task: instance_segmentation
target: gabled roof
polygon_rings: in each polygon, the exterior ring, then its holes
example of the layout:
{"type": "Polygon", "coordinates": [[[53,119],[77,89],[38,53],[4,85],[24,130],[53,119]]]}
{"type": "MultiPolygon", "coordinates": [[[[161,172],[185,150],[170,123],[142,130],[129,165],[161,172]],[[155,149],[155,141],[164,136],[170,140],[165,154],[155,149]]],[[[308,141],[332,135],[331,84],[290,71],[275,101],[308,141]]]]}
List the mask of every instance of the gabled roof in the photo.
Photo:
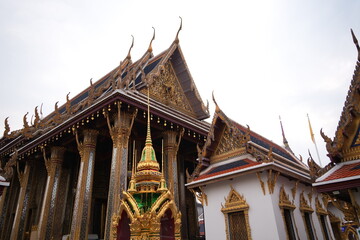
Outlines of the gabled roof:
{"type": "MultiPolygon", "coordinates": [[[[78,114],[88,111],[118,90],[121,89],[133,96],[139,94],[131,94],[142,90],[149,84],[150,88],[164,71],[166,64],[170,64],[177,83],[179,87],[175,90],[180,91],[179,95],[183,96],[190,106],[188,111],[184,111],[181,107],[175,107],[162,99],[156,99],[160,104],[162,109],[167,105],[169,111],[177,111],[182,112],[183,117],[187,115],[192,119],[197,120],[202,120],[209,117],[208,109],[205,106],[198,92],[190,73],[184,58],[179,44],[178,35],[169,48],[156,56],[153,55],[151,44],[154,39],[155,35],[151,41],[148,49],[139,60],[132,62],[130,53],[132,45],[126,58],[115,68],[103,77],[94,83],[90,79],[90,86],[70,100],[68,96],[65,104],[59,107],[55,103],[55,110],[43,119],[36,117],[33,124],[29,125],[25,114],[24,119],[24,128],[16,131],[10,132],[10,128],[6,118],[4,135],[0,140],[0,155],[9,154],[19,147],[50,131],[57,131],[58,126],[77,115],[78,114]]],[[[40,116],[35,108],[35,116],[40,116]]],[[[154,95],[150,94],[151,98],[154,95]]]]}
{"type": "Polygon", "coordinates": [[[199,153],[199,163],[190,177],[188,175],[188,182],[187,186],[194,186],[207,181],[218,181],[215,179],[222,179],[233,175],[246,174],[246,172],[260,171],[266,169],[276,169],[286,175],[290,175],[295,178],[301,179],[308,182],[310,180],[308,167],[294,156],[291,152],[260,135],[232,120],[223,113],[214,100],[216,105],[216,109],[207,139],[202,149],[198,149],[199,153]]]}
{"type": "Polygon", "coordinates": [[[311,156],[308,160],[311,176],[315,183],[312,184],[319,190],[317,191],[324,192],[352,188],[360,185],[360,101],[360,48],[357,40],[352,30],[351,31],[352,37],[358,52],[357,60],[353,76],[341,115],[335,135],[333,140],[328,137],[321,131],[321,134],[326,143],[328,154],[331,161],[329,164],[322,168],[314,162],[311,156]]]}
{"type": "Polygon", "coordinates": [[[357,40],[352,30],[351,29],[351,33],[358,52],[358,57],[355,68],[353,76],[346,99],[341,115],[335,135],[333,140],[328,137],[321,131],[321,134],[326,143],[326,147],[330,160],[335,163],[357,159],[360,159],[360,138],[359,134],[360,128],[360,48],[357,40]]]}
{"type": "Polygon", "coordinates": [[[339,189],[354,187],[359,186],[360,180],[360,160],[355,160],[357,161],[344,162],[337,164],[330,170],[316,180],[316,181],[313,185],[322,191],[341,190],[339,189]]]}

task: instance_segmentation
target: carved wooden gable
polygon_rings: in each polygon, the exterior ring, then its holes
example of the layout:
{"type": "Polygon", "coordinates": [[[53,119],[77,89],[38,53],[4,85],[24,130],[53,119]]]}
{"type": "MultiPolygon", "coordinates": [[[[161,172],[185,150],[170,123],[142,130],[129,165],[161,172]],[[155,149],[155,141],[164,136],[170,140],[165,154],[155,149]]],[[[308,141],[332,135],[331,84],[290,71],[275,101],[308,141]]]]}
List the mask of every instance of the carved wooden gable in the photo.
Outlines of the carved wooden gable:
{"type": "Polygon", "coordinates": [[[217,156],[233,152],[244,147],[243,139],[241,138],[242,134],[236,134],[233,129],[233,131],[231,131],[229,127],[226,125],[224,130],[221,136],[219,136],[220,138],[219,144],[218,144],[214,154],[214,156],[217,156]]]}
{"type": "Polygon", "coordinates": [[[163,72],[161,71],[160,75],[154,78],[154,80],[150,86],[150,93],[151,97],[169,106],[173,107],[178,110],[184,112],[193,116],[196,116],[188,100],[185,95],[178,79],[170,62],[167,62],[164,66],[163,72]]]}

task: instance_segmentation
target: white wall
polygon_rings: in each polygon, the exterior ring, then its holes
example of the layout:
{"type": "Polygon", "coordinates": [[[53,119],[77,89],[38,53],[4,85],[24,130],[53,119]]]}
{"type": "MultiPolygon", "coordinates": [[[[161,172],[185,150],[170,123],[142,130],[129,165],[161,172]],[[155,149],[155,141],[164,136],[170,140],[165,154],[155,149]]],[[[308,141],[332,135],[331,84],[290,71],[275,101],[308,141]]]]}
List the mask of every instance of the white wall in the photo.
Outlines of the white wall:
{"type": "MultiPolygon", "coordinates": [[[[221,211],[221,204],[225,205],[225,198],[227,198],[232,186],[237,192],[243,195],[249,206],[249,220],[251,231],[251,236],[253,240],[274,239],[286,239],[286,231],[285,226],[279,205],[279,195],[281,186],[284,185],[284,188],[290,199],[296,207],[293,213],[294,220],[298,234],[300,239],[307,239],[305,224],[302,217],[300,209],[300,195],[303,190],[305,198],[309,203],[308,193],[311,193],[311,187],[299,183],[297,187],[295,198],[293,198],[291,189],[295,186],[296,181],[280,176],[278,177],[273,194],[269,194],[267,183],[267,172],[262,172],[261,177],[265,184],[266,195],[263,194],[259,180],[255,174],[238,177],[231,180],[227,180],[220,182],[208,184],[204,189],[208,199],[208,205],[204,207],[204,213],[206,237],[207,240],[226,240],[225,227],[225,220],[224,215],[221,211]]],[[[311,215],[313,224],[314,232],[318,239],[323,239],[323,236],[320,223],[316,213],[315,199],[318,194],[314,189],[311,206],[314,211],[311,215]]],[[[328,221],[328,229],[331,231],[331,225],[328,221]]],[[[333,236],[332,231],[329,235],[333,236]]]]}

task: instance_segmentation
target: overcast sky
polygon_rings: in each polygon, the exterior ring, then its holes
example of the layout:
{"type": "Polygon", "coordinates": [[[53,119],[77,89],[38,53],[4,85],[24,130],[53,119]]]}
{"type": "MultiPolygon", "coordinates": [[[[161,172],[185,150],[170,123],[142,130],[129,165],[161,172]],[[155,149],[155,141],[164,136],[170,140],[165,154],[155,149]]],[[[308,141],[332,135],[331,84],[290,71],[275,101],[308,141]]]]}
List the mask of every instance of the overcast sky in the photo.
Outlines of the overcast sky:
{"type": "Polygon", "coordinates": [[[295,154],[307,159],[309,148],[315,160],[316,153],[310,137],[306,115],[309,113],[323,164],[328,162],[325,145],[319,133],[321,127],[333,139],[355,66],[357,53],[350,34],[350,27],[360,37],[360,1],[303,0],[295,1],[266,0],[262,1],[116,1],[66,0],[60,1],[38,0],[0,1],[0,137],[4,128],[4,119],[9,116],[11,130],[22,128],[22,117],[29,111],[29,122],[35,107],[44,103],[43,110],[44,116],[53,111],[55,102],[59,101],[59,106],[64,103],[68,92],[71,98],[89,85],[89,79],[97,80],[117,66],[126,56],[131,43],[131,34],[136,38],[132,54],[133,60],[137,60],[146,51],[152,35],[152,26],[156,27],[156,38],[153,44],[154,55],[168,48],[174,39],[179,26],[179,16],[183,17],[183,29],[180,34],[180,44],[192,76],[205,103],[210,101],[210,113],[215,112],[210,93],[214,90],[218,105],[229,117],[243,125],[248,124],[252,130],[281,145],[282,139],[279,118],[281,114],[286,136],[295,154]]]}

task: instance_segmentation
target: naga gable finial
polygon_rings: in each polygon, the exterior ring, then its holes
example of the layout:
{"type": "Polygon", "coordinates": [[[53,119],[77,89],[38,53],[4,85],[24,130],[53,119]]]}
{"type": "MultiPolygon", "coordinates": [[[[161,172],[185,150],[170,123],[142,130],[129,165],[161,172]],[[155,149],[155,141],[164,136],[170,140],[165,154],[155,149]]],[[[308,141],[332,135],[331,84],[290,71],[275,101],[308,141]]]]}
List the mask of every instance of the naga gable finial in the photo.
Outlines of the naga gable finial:
{"type": "Polygon", "coordinates": [[[23,120],[23,124],[24,128],[27,128],[25,129],[29,128],[29,125],[27,121],[27,116],[29,112],[28,112],[24,115],[23,120]]]}
{"type": "Polygon", "coordinates": [[[216,107],[215,111],[218,112],[219,112],[220,109],[215,99],[214,95],[214,91],[212,92],[212,96],[213,102],[214,102],[216,107]]]}
{"type": "Polygon", "coordinates": [[[65,108],[66,106],[66,112],[69,114],[71,114],[71,103],[69,97],[70,91],[66,96],[66,103],[65,108]]]}
{"type": "MultiPolygon", "coordinates": [[[[131,35],[132,39],[132,43],[129,49],[128,54],[126,58],[127,59],[131,59],[131,51],[134,45],[134,37],[135,36],[131,35]]],[[[120,61],[120,65],[121,67],[121,63],[120,61]]]]}
{"type": "Polygon", "coordinates": [[[4,122],[5,126],[5,130],[3,135],[4,137],[8,137],[10,132],[10,127],[8,123],[8,119],[10,117],[8,117],[4,119],[6,120],[4,122]]]}
{"type": "Polygon", "coordinates": [[[353,40],[353,41],[356,47],[358,52],[360,53],[360,49],[357,38],[356,37],[352,29],[351,28],[351,32],[353,40]]]}
{"type": "Polygon", "coordinates": [[[40,117],[38,111],[38,106],[36,106],[34,112],[35,110],[35,114],[34,125],[36,129],[39,125],[40,121],[40,117]]]}
{"type": "Polygon", "coordinates": [[[182,19],[179,15],[180,20],[181,20],[179,29],[178,29],[175,40],[174,41],[175,43],[179,43],[179,37],[178,39],[179,34],[182,29],[182,19]]]}
{"type": "Polygon", "coordinates": [[[153,30],[153,36],[151,40],[148,48],[148,52],[152,52],[152,43],[154,39],[155,41],[155,28],[153,27],[152,26],[153,30]]]}

